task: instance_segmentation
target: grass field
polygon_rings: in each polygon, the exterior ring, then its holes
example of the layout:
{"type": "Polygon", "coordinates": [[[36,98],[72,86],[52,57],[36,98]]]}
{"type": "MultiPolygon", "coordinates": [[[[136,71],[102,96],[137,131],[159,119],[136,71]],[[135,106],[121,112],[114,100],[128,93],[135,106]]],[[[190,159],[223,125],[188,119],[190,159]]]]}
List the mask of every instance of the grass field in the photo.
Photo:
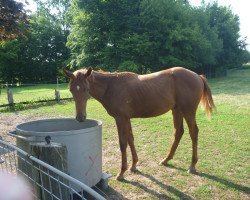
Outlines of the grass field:
{"type": "MultiPolygon", "coordinates": [[[[55,90],[58,86],[55,84],[42,84],[40,85],[27,86],[15,87],[9,87],[12,89],[14,98],[14,102],[17,103],[25,101],[34,101],[51,99],[55,99],[55,90]]],[[[60,91],[61,97],[64,98],[71,97],[71,95],[68,89],[68,84],[64,83],[65,84],[59,84],[58,88],[60,91]]],[[[8,104],[7,93],[6,87],[1,89],[0,98],[0,105],[4,104],[8,104]]]]}
{"type": "MultiPolygon", "coordinates": [[[[103,171],[110,171],[113,175],[110,181],[110,187],[106,192],[109,199],[224,199],[250,199],[250,98],[250,70],[229,71],[228,76],[223,78],[209,80],[217,108],[217,112],[213,115],[211,120],[207,120],[204,111],[199,108],[197,115],[197,119],[200,131],[198,148],[199,160],[197,166],[198,174],[194,175],[186,173],[191,161],[191,142],[185,123],[185,132],[175,156],[168,167],[161,166],[157,163],[165,156],[171,145],[173,140],[172,125],[172,117],[170,112],[158,117],[146,119],[133,119],[132,123],[135,139],[135,144],[139,158],[139,172],[135,174],[127,172],[125,181],[121,182],[115,180],[115,176],[118,172],[120,168],[120,153],[117,132],[114,120],[107,113],[101,105],[96,100],[89,100],[87,108],[89,118],[99,119],[103,121],[103,171]]],[[[47,106],[39,106],[24,110],[15,112],[7,112],[1,113],[0,124],[8,126],[5,130],[11,127],[15,126],[15,119],[20,122],[32,119],[55,117],[74,117],[74,102],[65,102],[58,104],[50,104],[47,106]]],[[[129,162],[131,164],[131,158],[129,149],[128,148],[129,162]]],[[[5,132],[0,132],[4,137],[5,132]]]]}

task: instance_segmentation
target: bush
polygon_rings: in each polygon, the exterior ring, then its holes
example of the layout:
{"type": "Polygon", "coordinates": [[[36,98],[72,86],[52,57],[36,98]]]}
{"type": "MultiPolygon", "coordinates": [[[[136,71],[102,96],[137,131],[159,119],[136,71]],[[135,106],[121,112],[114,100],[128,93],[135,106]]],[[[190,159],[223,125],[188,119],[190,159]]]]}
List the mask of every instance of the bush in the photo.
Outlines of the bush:
{"type": "Polygon", "coordinates": [[[138,73],[142,70],[140,70],[141,67],[137,64],[132,61],[126,61],[122,62],[118,68],[119,71],[128,71],[136,73],[138,73]]]}

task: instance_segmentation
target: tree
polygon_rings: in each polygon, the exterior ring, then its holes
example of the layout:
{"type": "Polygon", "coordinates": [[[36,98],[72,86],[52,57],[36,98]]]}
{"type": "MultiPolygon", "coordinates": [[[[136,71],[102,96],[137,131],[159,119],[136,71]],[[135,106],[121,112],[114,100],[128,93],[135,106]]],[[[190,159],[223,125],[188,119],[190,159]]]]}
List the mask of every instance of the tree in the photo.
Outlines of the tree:
{"type": "Polygon", "coordinates": [[[126,56],[121,46],[123,39],[131,35],[137,27],[138,23],[137,24],[139,0],[125,0],[95,1],[80,1],[74,0],[69,11],[69,18],[71,26],[71,32],[68,38],[67,46],[72,50],[72,60],[71,64],[73,67],[83,65],[90,65],[102,67],[106,65],[106,69],[116,69],[126,56]]]}
{"type": "Polygon", "coordinates": [[[206,41],[201,41],[200,44],[203,44],[203,48],[197,49],[196,54],[196,58],[200,64],[196,71],[200,73],[206,74],[210,77],[212,69],[217,65],[217,63],[218,55],[222,52],[223,42],[221,38],[219,38],[218,31],[216,27],[214,27],[210,26],[209,22],[210,20],[210,16],[207,12],[204,6],[200,6],[202,7],[194,8],[194,10],[193,21],[197,22],[198,25],[204,36],[203,39],[206,38],[206,41]]]}
{"type": "Polygon", "coordinates": [[[27,18],[26,11],[24,8],[24,6],[21,2],[17,2],[13,0],[0,0],[0,42],[4,40],[12,38],[16,38],[19,35],[23,34],[23,32],[27,30],[28,26],[28,22],[27,18]]]}
{"type": "Polygon", "coordinates": [[[15,83],[16,82],[24,83],[39,82],[47,82],[56,81],[56,77],[58,76],[58,69],[64,66],[69,56],[69,51],[66,47],[67,32],[62,30],[61,24],[53,18],[50,14],[46,9],[43,8],[38,10],[36,13],[30,16],[30,32],[26,33],[24,37],[18,37],[17,39],[3,43],[1,43],[0,54],[2,57],[0,64],[0,73],[2,81],[15,83]]]}
{"type": "MultiPolygon", "coordinates": [[[[69,52],[65,45],[66,41],[67,33],[62,30],[61,24],[54,20],[51,16],[46,10],[42,9],[36,12],[36,14],[32,16],[31,21],[31,25],[32,31],[30,35],[28,36],[28,40],[26,45],[26,49],[24,57],[26,58],[26,63],[30,64],[26,66],[37,66],[34,68],[36,76],[32,75],[36,81],[48,81],[55,80],[57,75],[58,68],[62,66],[65,61],[68,59],[69,52]]],[[[27,77],[27,81],[32,79],[32,77],[27,77]]]]}
{"type": "Polygon", "coordinates": [[[154,71],[163,69],[178,65],[184,66],[194,70],[204,65],[211,65],[215,63],[216,59],[216,53],[220,51],[221,47],[221,42],[218,37],[217,30],[208,26],[209,19],[205,16],[205,12],[196,10],[189,5],[188,1],[178,0],[153,0],[133,1],[129,0],[89,1],[81,1],[75,0],[71,6],[70,11],[71,32],[68,39],[67,45],[72,50],[71,64],[73,67],[83,65],[92,65],[110,70],[115,69],[119,66],[124,66],[129,63],[133,63],[133,68],[142,74],[148,70],[154,71]],[[198,21],[200,16],[203,20],[198,21]]]}
{"type": "Polygon", "coordinates": [[[4,41],[0,42],[0,82],[7,82],[12,83],[16,82],[15,78],[17,74],[18,62],[17,63],[18,58],[18,54],[20,54],[20,47],[18,44],[17,40],[15,39],[16,40],[4,41]]]}
{"type": "Polygon", "coordinates": [[[66,31],[67,29],[68,31],[68,25],[66,22],[67,12],[70,6],[71,0],[33,0],[38,4],[38,8],[40,9],[44,9],[47,10],[48,13],[56,20],[62,25],[62,29],[66,31]]]}
{"type": "Polygon", "coordinates": [[[240,29],[239,24],[239,17],[233,14],[231,9],[228,7],[219,6],[218,3],[215,3],[206,5],[206,12],[209,17],[210,15],[209,25],[214,28],[218,30],[218,37],[222,40],[223,44],[222,51],[218,54],[217,59],[217,71],[224,71],[227,69],[238,67],[242,65],[243,61],[241,58],[245,50],[246,45],[245,41],[240,39],[240,35],[239,33],[240,29]]]}
{"type": "Polygon", "coordinates": [[[117,70],[122,71],[126,70],[141,73],[145,73],[164,69],[176,66],[181,66],[210,75],[223,74],[227,69],[239,66],[248,59],[249,53],[245,50],[246,45],[245,40],[241,40],[239,36],[239,19],[229,8],[220,6],[216,3],[203,5],[197,8],[192,7],[187,0],[65,0],[36,0],[38,7],[37,12],[28,17],[30,21],[28,32],[17,38],[0,44],[0,71],[1,81],[16,82],[41,82],[55,80],[60,68],[68,64],[73,68],[92,66],[112,71],[117,70]],[[67,48],[65,45],[67,40],[67,48]]]}
{"type": "MultiPolygon", "coordinates": [[[[197,20],[197,12],[194,11],[191,6],[180,1],[172,1],[158,0],[154,1],[150,0],[144,0],[141,5],[142,9],[141,20],[150,39],[151,44],[154,44],[154,48],[150,48],[152,52],[150,57],[155,59],[149,64],[158,66],[156,70],[168,68],[174,66],[184,66],[194,70],[204,64],[213,62],[214,58],[214,54],[211,53],[213,46],[210,42],[207,32],[202,28],[197,20]],[[209,52],[209,59],[207,54],[209,52]]],[[[210,33],[212,32],[208,27],[207,29],[210,33]]]]}

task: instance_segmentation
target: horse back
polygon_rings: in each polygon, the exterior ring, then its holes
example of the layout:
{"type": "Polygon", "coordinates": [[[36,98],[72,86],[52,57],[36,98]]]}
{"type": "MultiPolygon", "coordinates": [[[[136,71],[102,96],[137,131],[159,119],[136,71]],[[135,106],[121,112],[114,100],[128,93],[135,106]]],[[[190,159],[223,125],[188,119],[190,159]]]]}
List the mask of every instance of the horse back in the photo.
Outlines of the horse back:
{"type": "Polygon", "coordinates": [[[130,75],[127,79],[123,77],[122,81],[118,79],[113,82],[110,89],[109,100],[108,104],[104,106],[109,113],[109,114],[113,116],[118,115],[118,116],[123,115],[129,118],[142,118],[155,116],[160,115],[166,112],[171,109],[174,104],[174,88],[171,70],[165,70],[163,71],[145,75],[130,75]]]}

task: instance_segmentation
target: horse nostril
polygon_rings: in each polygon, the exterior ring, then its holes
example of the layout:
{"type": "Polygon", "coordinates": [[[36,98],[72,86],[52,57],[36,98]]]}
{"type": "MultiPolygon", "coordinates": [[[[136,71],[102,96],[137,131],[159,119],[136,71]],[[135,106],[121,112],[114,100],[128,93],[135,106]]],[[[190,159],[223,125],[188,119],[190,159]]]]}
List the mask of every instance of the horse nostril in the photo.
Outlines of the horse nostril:
{"type": "Polygon", "coordinates": [[[76,116],[76,120],[79,122],[83,122],[84,121],[83,117],[76,116]]]}
{"type": "Polygon", "coordinates": [[[76,118],[76,119],[78,122],[82,122],[86,120],[86,115],[84,116],[80,114],[81,115],[77,115],[76,118]]]}

